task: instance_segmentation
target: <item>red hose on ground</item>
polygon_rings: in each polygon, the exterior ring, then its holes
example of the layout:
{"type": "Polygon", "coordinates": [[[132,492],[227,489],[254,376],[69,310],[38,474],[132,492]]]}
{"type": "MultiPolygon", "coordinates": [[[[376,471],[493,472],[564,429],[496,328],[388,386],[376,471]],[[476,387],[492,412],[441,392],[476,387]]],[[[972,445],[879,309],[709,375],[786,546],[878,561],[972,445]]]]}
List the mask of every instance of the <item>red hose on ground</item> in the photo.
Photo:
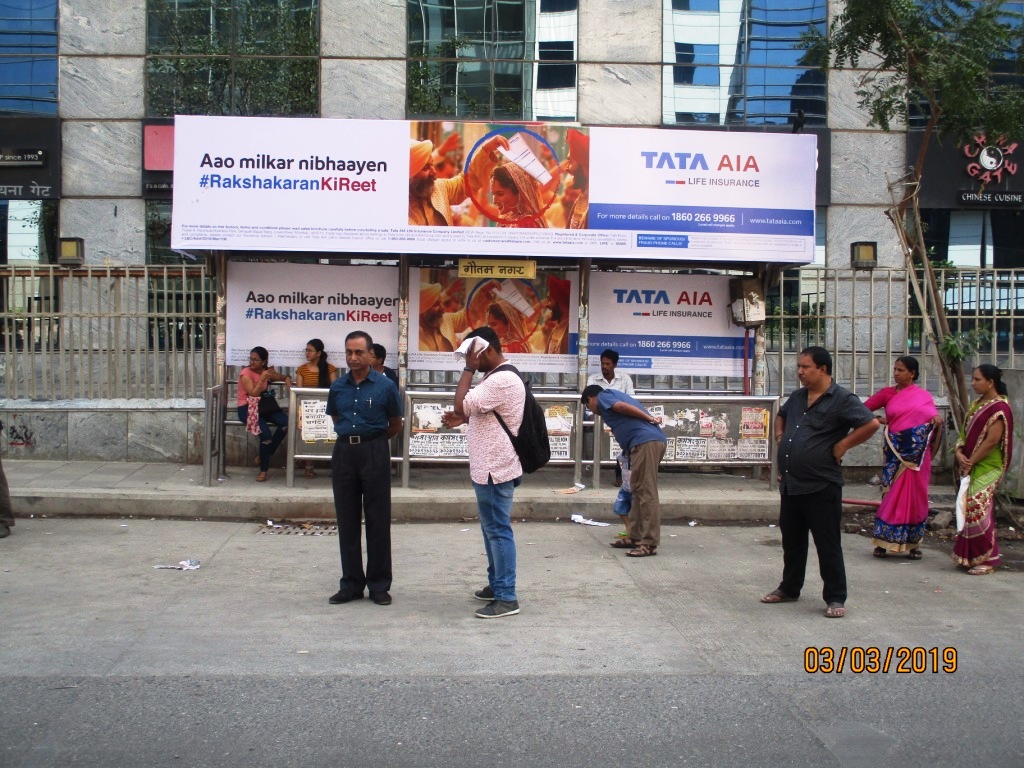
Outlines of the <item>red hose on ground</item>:
{"type": "Polygon", "coordinates": [[[876,501],[857,499],[842,499],[842,504],[855,505],[868,506],[876,508],[880,506],[880,501],[876,501]]]}

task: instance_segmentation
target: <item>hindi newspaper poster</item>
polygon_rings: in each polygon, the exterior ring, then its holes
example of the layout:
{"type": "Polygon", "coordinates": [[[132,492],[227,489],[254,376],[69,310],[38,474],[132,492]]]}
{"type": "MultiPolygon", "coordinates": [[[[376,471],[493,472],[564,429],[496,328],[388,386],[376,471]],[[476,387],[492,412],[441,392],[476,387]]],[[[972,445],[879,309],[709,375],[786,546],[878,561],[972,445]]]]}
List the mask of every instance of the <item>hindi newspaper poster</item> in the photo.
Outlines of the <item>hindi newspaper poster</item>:
{"type": "Polygon", "coordinates": [[[768,409],[756,407],[742,407],[741,412],[741,416],[740,435],[745,438],[757,438],[768,439],[768,434],[770,414],[768,409]]]}
{"type": "MultiPolygon", "coordinates": [[[[684,275],[595,272],[591,277],[589,323],[589,371],[600,371],[600,351],[609,347],[620,354],[618,370],[632,374],[719,376],[743,376],[744,329],[732,323],[728,276],[691,274],[684,275]]],[[[747,355],[752,355],[754,343],[751,339],[747,355]]]]}
{"type": "Polygon", "coordinates": [[[337,438],[332,421],[326,414],[326,399],[299,399],[299,423],[301,439],[306,443],[314,443],[320,441],[334,442],[337,438]]]}
{"type": "Polygon", "coordinates": [[[251,348],[261,346],[268,350],[270,366],[297,367],[305,363],[305,345],[311,338],[321,338],[330,362],[341,369],[345,368],[344,338],[350,331],[363,330],[388,349],[386,364],[397,368],[399,271],[397,267],[251,262],[231,262],[228,266],[226,297],[227,364],[246,366],[251,348]]]}
{"type": "Polygon", "coordinates": [[[707,453],[707,438],[701,437],[677,437],[675,440],[675,461],[704,461],[708,458],[707,453]]]}
{"type": "Polygon", "coordinates": [[[419,457],[468,457],[468,445],[465,425],[450,429],[443,424],[442,417],[445,410],[451,409],[451,404],[436,402],[416,402],[412,404],[411,425],[411,434],[409,446],[409,455],[419,457]]]}
{"type": "Polygon", "coordinates": [[[737,456],[736,441],[732,439],[713,437],[707,443],[707,458],[709,461],[720,460],[734,460],[737,456]]]}
{"type": "Polygon", "coordinates": [[[800,264],[813,262],[817,140],[812,134],[671,130],[617,127],[582,127],[556,123],[508,124],[504,123],[178,115],[174,123],[172,248],[289,252],[410,253],[481,256],[516,255],[628,259],[800,264]]]}
{"type": "Polygon", "coordinates": [[[736,455],[737,459],[766,462],[769,460],[769,444],[767,439],[748,439],[744,438],[737,441],[737,450],[736,455]]]}
{"type": "Polygon", "coordinates": [[[409,370],[456,370],[463,365],[453,354],[470,330],[482,326],[492,327],[498,335],[505,357],[522,372],[570,373],[576,370],[578,335],[578,276],[576,272],[550,271],[540,274],[534,279],[504,277],[500,275],[462,278],[454,268],[420,268],[410,270],[410,310],[408,364],[409,370]]]}

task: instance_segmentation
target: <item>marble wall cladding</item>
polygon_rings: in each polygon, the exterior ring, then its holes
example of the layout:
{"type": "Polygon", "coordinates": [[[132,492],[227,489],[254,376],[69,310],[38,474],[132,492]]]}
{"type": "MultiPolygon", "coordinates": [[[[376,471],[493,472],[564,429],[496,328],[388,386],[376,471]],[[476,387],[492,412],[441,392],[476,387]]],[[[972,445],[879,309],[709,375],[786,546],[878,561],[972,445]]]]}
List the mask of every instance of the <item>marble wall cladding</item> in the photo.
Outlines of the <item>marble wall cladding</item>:
{"type": "Polygon", "coordinates": [[[87,412],[80,411],[68,413],[68,460],[93,461],[128,461],[128,411],[109,411],[87,412]]]}
{"type": "Polygon", "coordinates": [[[888,207],[892,201],[887,185],[903,176],[907,167],[905,144],[905,134],[900,132],[853,132],[833,131],[832,136],[832,180],[831,201],[833,205],[854,204],[882,205],[888,207]]]}
{"type": "Polygon", "coordinates": [[[141,195],[141,131],[138,121],[65,121],[63,125],[62,185],[64,197],[104,196],[109,197],[137,197],[141,195]]]}
{"type": "Polygon", "coordinates": [[[373,119],[405,119],[405,86],[406,70],[404,61],[391,60],[361,61],[338,59],[324,59],[321,64],[321,113],[322,117],[373,119]]]}
{"type": "Polygon", "coordinates": [[[660,124],[662,112],[661,95],[661,65],[621,64],[582,64],[578,67],[579,89],[579,106],[578,111],[579,121],[586,125],[636,125],[647,126],[660,124]]]}
{"type": "MultiPolygon", "coordinates": [[[[94,460],[202,464],[205,412],[196,410],[144,410],[127,408],[123,410],[64,410],[52,409],[22,410],[0,410],[0,418],[5,428],[0,443],[0,452],[9,458],[63,461],[90,461],[94,460]]],[[[244,436],[243,429],[229,430],[228,435],[235,431],[244,436]]],[[[252,445],[252,456],[256,451],[255,438],[252,445]]]]}
{"type": "Polygon", "coordinates": [[[375,0],[369,3],[361,3],[358,12],[353,12],[351,0],[321,0],[321,55],[325,57],[366,58],[396,57],[405,58],[407,51],[406,0],[375,0]]]}
{"type": "Polygon", "coordinates": [[[60,235],[68,237],[82,237],[85,241],[85,255],[87,263],[109,265],[136,265],[145,263],[145,209],[143,200],[137,199],[62,199],[60,205],[60,235]]]}
{"type": "Polygon", "coordinates": [[[146,51],[146,0],[60,0],[60,38],[59,49],[61,54],[85,53],[90,54],[144,55],[146,51]]]}
{"type": "MultiPolygon", "coordinates": [[[[906,304],[903,281],[888,281],[885,274],[868,271],[848,272],[838,283],[829,282],[826,288],[825,304],[829,315],[840,319],[829,319],[826,323],[826,338],[834,339],[837,351],[879,352],[906,348],[905,320],[906,304]]],[[[870,363],[870,359],[857,357],[857,364],[870,363]]],[[[863,376],[866,372],[858,370],[858,375],[863,376]]]]}
{"type": "Polygon", "coordinates": [[[64,56],[60,58],[60,117],[66,119],[141,119],[144,115],[144,58],[64,56]]]}
{"type": "MultiPolygon", "coordinates": [[[[579,4],[578,22],[579,62],[607,62],[660,63],[662,59],[663,21],[663,4],[659,2],[638,3],[634,0],[588,0],[579,4]]],[[[661,120],[655,120],[651,124],[657,125],[661,120]]]]}
{"type": "Polygon", "coordinates": [[[160,462],[187,463],[187,441],[188,419],[186,414],[175,412],[129,411],[127,425],[127,460],[135,462],[160,462]]]}
{"type": "Polygon", "coordinates": [[[850,206],[834,205],[829,207],[827,215],[826,267],[834,269],[848,269],[850,265],[850,243],[862,241],[873,241],[878,243],[878,267],[896,269],[904,267],[904,259],[895,228],[885,214],[886,206],[850,206]]]}
{"type": "MultiPolygon", "coordinates": [[[[102,322],[102,327],[114,329],[116,335],[124,340],[125,347],[133,348],[140,346],[135,334],[141,331],[145,335],[145,326],[139,322],[138,317],[147,314],[149,298],[147,283],[143,280],[117,280],[96,279],[75,283],[73,289],[65,290],[62,300],[62,309],[70,315],[94,316],[102,322]],[[115,321],[122,318],[127,322],[119,325],[115,321]],[[114,323],[108,315],[115,316],[114,323]]],[[[88,325],[78,327],[66,320],[62,328],[68,337],[67,342],[75,349],[88,348],[89,343],[86,336],[91,335],[100,343],[106,344],[105,333],[101,336],[97,334],[99,326],[92,326],[91,333],[88,325]]]]}
{"type": "Polygon", "coordinates": [[[14,459],[29,459],[63,461],[68,460],[68,413],[38,411],[0,411],[0,419],[5,427],[0,442],[4,456],[14,459]]]}

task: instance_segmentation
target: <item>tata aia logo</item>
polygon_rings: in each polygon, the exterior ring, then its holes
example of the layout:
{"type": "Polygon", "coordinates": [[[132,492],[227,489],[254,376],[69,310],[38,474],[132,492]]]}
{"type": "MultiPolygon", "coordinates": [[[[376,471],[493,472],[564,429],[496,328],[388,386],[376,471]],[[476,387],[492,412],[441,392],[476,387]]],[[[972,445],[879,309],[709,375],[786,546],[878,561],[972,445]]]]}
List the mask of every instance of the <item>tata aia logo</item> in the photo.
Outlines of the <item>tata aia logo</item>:
{"type": "Polygon", "coordinates": [[[695,306],[707,305],[712,306],[713,302],[708,291],[691,291],[683,290],[674,302],[670,301],[670,296],[665,290],[657,289],[612,289],[617,304],[666,305],[673,304],[695,306]]]}
{"type": "MultiPolygon", "coordinates": [[[[641,151],[640,154],[643,159],[645,168],[657,170],[710,171],[712,167],[703,153],[652,151],[641,151]]],[[[717,160],[716,171],[742,172],[760,172],[758,161],[755,155],[734,155],[724,154],[717,160]]]]}
{"type": "Polygon", "coordinates": [[[983,186],[992,183],[998,184],[1004,180],[1004,176],[1011,177],[1016,175],[1018,168],[1018,164],[1013,158],[1018,143],[1001,139],[994,143],[989,144],[984,136],[975,137],[973,142],[964,146],[964,154],[968,159],[965,169],[968,175],[979,180],[983,186]]]}

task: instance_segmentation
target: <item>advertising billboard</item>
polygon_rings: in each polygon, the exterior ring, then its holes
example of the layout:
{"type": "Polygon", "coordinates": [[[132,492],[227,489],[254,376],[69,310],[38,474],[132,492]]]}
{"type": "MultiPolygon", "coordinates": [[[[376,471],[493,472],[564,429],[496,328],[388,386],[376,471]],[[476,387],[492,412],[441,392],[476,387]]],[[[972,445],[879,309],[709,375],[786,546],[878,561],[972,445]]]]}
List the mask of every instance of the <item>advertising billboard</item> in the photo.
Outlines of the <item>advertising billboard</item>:
{"type": "Polygon", "coordinates": [[[567,126],[563,124],[516,124],[280,118],[181,116],[175,117],[173,249],[404,253],[477,256],[504,255],[685,260],[801,264],[814,260],[816,139],[814,135],[567,126]]]}

